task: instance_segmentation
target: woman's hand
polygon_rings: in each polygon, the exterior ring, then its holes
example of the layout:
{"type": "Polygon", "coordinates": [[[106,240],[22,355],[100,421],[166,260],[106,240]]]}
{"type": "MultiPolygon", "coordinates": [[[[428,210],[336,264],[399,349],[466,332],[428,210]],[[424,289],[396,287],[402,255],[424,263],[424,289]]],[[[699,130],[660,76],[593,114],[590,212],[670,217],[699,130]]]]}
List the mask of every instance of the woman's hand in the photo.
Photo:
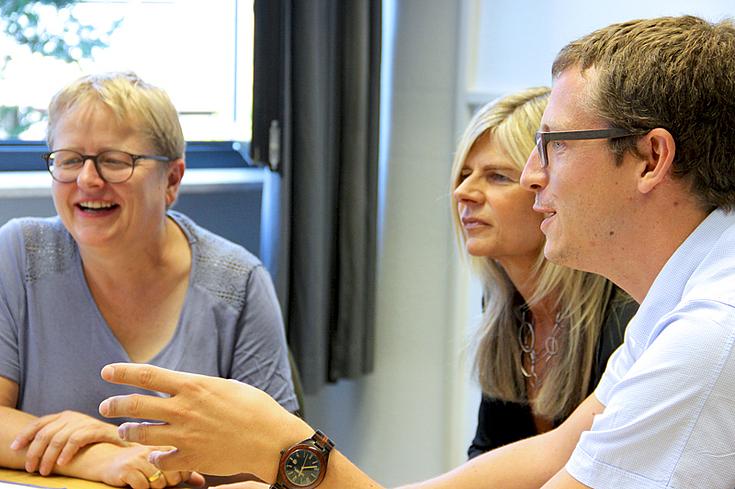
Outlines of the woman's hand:
{"type": "Polygon", "coordinates": [[[11,444],[11,449],[18,450],[28,448],[26,455],[25,470],[30,473],[38,470],[41,475],[47,475],[51,473],[55,465],[63,465],[69,462],[81,448],[92,443],[105,442],[123,446],[129,445],[117,435],[117,426],[96,419],[81,413],[72,411],[65,411],[60,413],[44,416],[36,419],[25,426],[11,444]]]}
{"type": "Polygon", "coordinates": [[[236,381],[172,371],[147,365],[125,364],[112,364],[102,370],[102,378],[113,383],[132,385],[170,394],[169,399],[135,394],[109,398],[100,405],[100,414],[109,417],[127,417],[159,420],[166,424],[126,423],[119,427],[120,436],[126,440],[145,444],[175,446],[176,450],[152,452],[150,460],[162,470],[196,470],[207,474],[228,475],[244,472],[253,474],[266,481],[274,481],[281,450],[312,435],[313,431],[308,425],[282,408],[269,396],[260,390],[236,381]]]}
{"type": "Polygon", "coordinates": [[[162,472],[148,461],[148,455],[157,448],[138,445],[133,445],[125,448],[111,447],[115,450],[107,454],[99,472],[99,479],[106,484],[113,486],[129,486],[135,489],[146,489],[150,488],[159,489],[176,485],[183,481],[199,486],[204,483],[204,479],[200,474],[187,472],[171,471],[162,472]]]}

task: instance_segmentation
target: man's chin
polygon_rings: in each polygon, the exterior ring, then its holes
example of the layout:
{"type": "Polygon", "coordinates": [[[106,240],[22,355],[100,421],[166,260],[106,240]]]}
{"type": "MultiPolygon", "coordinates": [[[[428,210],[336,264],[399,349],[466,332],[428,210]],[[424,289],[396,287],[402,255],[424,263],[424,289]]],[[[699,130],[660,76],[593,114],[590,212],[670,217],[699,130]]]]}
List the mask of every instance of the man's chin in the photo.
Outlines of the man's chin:
{"type": "MultiPolygon", "coordinates": [[[[577,270],[589,272],[594,272],[586,265],[590,264],[579,259],[583,256],[576,250],[562,247],[557,243],[555,247],[552,242],[551,244],[548,240],[544,248],[544,254],[545,258],[554,264],[577,270]]],[[[595,274],[600,272],[594,271],[595,274]]]]}

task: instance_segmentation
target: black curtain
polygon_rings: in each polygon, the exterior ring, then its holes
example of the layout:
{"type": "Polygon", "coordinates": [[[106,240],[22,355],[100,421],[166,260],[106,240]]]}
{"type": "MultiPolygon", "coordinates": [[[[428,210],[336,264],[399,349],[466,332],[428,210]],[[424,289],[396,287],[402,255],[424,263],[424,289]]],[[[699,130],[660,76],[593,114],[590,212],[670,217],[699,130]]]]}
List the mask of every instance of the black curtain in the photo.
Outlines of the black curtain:
{"type": "Polygon", "coordinates": [[[287,334],[307,393],[315,393],[324,383],[360,376],[373,370],[374,344],[380,61],[380,2],[367,0],[257,0],[256,5],[256,60],[255,73],[253,155],[258,160],[279,163],[280,251],[277,280],[287,322],[287,334]],[[259,51],[259,30],[267,29],[258,22],[271,15],[270,36],[276,21],[280,32],[269,47],[271,55],[259,51]],[[269,66],[260,74],[259,61],[269,66]],[[278,51],[278,61],[274,62],[273,51],[278,51]],[[262,78],[270,70],[270,81],[262,78]],[[258,11],[266,8],[268,15],[258,11]]]}

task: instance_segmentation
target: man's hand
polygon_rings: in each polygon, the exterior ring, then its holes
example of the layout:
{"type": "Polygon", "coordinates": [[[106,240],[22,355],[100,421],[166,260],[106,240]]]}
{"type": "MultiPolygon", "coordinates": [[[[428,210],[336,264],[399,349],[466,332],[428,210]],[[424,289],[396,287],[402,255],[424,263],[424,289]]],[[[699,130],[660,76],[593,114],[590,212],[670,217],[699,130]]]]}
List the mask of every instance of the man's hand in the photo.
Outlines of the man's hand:
{"type": "Polygon", "coordinates": [[[38,470],[41,475],[49,475],[56,464],[63,465],[69,462],[81,448],[92,443],[105,442],[122,446],[129,445],[118,436],[116,426],[96,419],[78,412],[70,411],[66,411],[38,418],[27,424],[15,438],[11,445],[13,450],[21,450],[28,448],[26,454],[25,471],[34,472],[38,470]]]}
{"type": "Polygon", "coordinates": [[[119,433],[123,439],[148,445],[175,446],[173,450],[151,452],[150,461],[162,470],[196,470],[207,474],[228,475],[245,472],[255,474],[262,480],[271,481],[275,479],[280,450],[312,435],[314,431],[306,423],[286,411],[264,392],[237,381],[173,371],[147,365],[125,364],[112,364],[102,369],[102,378],[113,383],[130,385],[170,394],[169,398],[139,395],[116,396],[103,401],[99,412],[106,417],[126,417],[159,420],[165,424],[137,423],[126,423],[120,426],[119,433]]]}

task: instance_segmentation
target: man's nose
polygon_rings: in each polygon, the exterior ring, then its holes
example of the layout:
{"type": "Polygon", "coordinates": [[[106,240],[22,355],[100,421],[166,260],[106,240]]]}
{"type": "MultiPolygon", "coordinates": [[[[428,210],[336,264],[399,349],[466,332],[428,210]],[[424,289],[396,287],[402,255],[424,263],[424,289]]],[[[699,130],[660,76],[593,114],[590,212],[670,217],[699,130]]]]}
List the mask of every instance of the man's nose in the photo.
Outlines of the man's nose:
{"type": "Polygon", "coordinates": [[[535,147],[528,158],[521,175],[520,182],[521,186],[527,190],[532,191],[538,191],[544,188],[548,182],[548,177],[547,168],[542,167],[540,155],[538,151],[535,147]]]}

